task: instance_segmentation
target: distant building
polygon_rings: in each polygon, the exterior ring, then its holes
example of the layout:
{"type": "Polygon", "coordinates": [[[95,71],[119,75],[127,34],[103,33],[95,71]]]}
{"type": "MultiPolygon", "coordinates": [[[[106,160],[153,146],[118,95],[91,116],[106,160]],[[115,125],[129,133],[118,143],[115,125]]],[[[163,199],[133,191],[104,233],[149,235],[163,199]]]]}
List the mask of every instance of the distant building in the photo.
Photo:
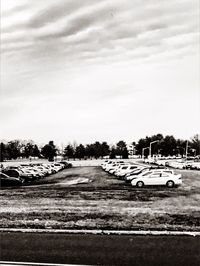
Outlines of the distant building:
{"type": "Polygon", "coordinates": [[[133,144],[128,144],[127,147],[128,152],[129,156],[130,157],[134,156],[136,152],[135,147],[133,144]]]}

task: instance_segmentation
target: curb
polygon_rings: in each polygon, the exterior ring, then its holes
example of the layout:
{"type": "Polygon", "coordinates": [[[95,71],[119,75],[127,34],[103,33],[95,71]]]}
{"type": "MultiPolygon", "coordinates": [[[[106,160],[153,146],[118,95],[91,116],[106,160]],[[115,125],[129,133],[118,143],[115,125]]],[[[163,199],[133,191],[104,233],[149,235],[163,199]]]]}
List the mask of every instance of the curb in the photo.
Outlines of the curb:
{"type": "MultiPolygon", "coordinates": [[[[83,266],[85,265],[71,264],[62,264],[46,263],[42,263],[26,262],[21,262],[5,261],[0,261],[0,265],[11,266],[83,266]]],[[[89,266],[88,264],[87,266],[89,266]]]]}
{"type": "Polygon", "coordinates": [[[55,229],[27,229],[7,228],[0,228],[0,233],[3,232],[12,233],[10,232],[30,233],[46,233],[67,234],[83,234],[104,235],[142,235],[163,236],[188,236],[199,237],[200,235],[200,231],[163,231],[143,230],[129,230],[131,231],[123,230],[118,230],[120,231],[114,230],[75,230],[55,229]]]}

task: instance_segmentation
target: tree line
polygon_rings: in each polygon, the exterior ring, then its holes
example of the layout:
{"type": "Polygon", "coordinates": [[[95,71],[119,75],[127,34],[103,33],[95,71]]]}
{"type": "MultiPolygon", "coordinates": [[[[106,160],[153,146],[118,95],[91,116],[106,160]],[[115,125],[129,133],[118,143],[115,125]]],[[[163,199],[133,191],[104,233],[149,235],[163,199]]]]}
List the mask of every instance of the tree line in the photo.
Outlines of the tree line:
{"type": "MultiPolygon", "coordinates": [[[[125,159],[129,157],[130,153],[130,149],[127,147],[127,143],[125,141],[121,140],[114,145],[110,145],[106,142],[99,142],[97,141],[91,144],[84,145],[75,143],[66,145],[63,149],[59,149],[52,141],[40,147],[33,141],[12,140],[8,142],[0,142],[0,161],[8,160],[12,159],[16,159],[20,157],[25,158],[36,157],[49,159],[51,162],[55,156],[60,155],[64,156],[67,159],[93,159],[103,158],[106,156],[112,159],[116,158],[116,157],[125,159]]],[[[136,155],[144,155],[145,157],[149,155],[149,147],[151,142],[155,141],[151,147],[151,154],[159,154],[163,156],[171,156],[175,155],[184,156],[187,148],[188,155],[195,156],[200,154],[200,139],[198,134],[194,136],[189,140],[185,140],[177,139],[172,135],[168,135],[164,137],[162,134],[155,134],[157,135],[147,136],[144,138],[140,138],[138,142],[131,142],[132,147],[131,152],[136,155]]]]}

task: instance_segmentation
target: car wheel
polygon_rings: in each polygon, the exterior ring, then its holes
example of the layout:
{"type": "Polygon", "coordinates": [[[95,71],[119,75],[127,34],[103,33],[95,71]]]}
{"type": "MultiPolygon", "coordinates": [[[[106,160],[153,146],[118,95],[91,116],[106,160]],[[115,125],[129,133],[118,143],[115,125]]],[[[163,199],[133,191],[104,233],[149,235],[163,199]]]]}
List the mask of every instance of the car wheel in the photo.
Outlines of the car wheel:
{"type": "Polygon", "coordinates": [[[171,180],[170,180],[166,183],[167,187],[171,188],[174,187],[174,182],[171,180]]]}
{"type": "Polygon", "coordinates": [[[144,183],[142,181],[138,181],[136,185],[138,188],[142,188],[144,185],[144,183]]]}

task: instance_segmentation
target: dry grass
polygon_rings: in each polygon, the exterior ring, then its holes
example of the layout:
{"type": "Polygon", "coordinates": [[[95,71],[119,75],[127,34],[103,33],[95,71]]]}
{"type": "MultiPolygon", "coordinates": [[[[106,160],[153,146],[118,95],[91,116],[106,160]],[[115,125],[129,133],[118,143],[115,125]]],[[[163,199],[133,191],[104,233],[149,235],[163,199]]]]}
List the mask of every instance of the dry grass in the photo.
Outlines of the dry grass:
{"type": "Polygon", "coordinates": [[[181,230],[200,230],[200,172],[183,170],[177,172],[181,172],[183,176],[183,185],[178,188],[170,189],[162,187],[137,189],[128,185],[114,177],[103,172],[100,167],[76,167],[74,168],[65,170],[55,175],[46,178],[30,186],[26,186],[19,188],[4,188],[0,190],[0,227],[39,228],[62,228],[79,229],[83,228],[90,229],[94,228],[109,229],[125,229],[129,230],[138,229],[155,229],[160,230],[164,229],[181,230]],[[77,181],[81,183],[76,184],[77,181]]]}

